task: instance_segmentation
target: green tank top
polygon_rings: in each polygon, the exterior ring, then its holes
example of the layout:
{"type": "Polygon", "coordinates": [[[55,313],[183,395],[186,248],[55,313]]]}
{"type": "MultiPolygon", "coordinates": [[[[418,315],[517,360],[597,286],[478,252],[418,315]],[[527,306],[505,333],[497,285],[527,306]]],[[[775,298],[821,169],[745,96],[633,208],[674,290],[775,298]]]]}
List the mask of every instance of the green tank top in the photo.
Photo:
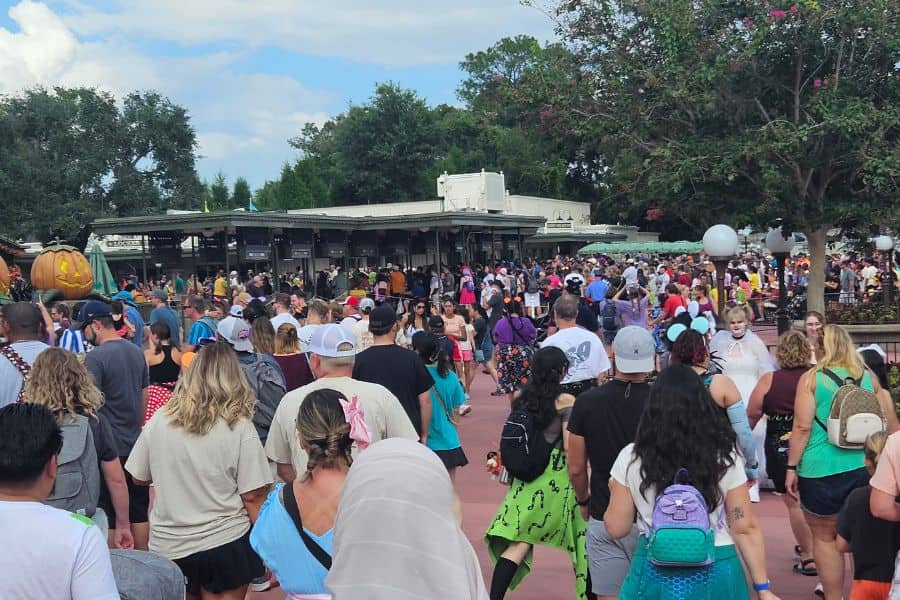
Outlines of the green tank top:
{"type": "MultiPolygon", "coordinates": [[[[864,467],[864,450],[843,449],[829,443],[826,430],[814,419],[811,425],[809,441],[798,465],[797,472],[800,477],[811,478],[820,478],[847,472],[864,467]]],[[[838,388],[834,381],[822,372],[817,371],[815,396],[816,410],[815,416],[821,423],[826,424],[834,395],[838,388]]],[[[865,371],[862,378],[860,387],[867,390],[874,391],[870,373],[865,371]]],[[[841,378],[849,377],[849,371],[844,368],[831,368],[841,378]]]]}

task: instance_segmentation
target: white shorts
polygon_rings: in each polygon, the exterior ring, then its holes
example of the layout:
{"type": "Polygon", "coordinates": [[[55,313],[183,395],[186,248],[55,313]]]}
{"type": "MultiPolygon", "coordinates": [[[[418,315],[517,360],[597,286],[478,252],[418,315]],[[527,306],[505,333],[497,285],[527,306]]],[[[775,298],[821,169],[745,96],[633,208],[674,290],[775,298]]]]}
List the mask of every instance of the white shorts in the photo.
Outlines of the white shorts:
{"type": "Polygon", "coordinates": [[[524,303],[525,307],[529,307],[540,308],[540,293],[524,293],[524,303]]]}

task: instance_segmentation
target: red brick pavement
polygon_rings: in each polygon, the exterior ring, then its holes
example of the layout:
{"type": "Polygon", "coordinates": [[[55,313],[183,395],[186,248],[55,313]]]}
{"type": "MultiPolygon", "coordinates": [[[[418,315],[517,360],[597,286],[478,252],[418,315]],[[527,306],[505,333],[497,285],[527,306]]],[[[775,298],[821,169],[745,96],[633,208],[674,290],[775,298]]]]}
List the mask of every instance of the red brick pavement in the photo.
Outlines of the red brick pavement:
{"type": "MultiPolygon", "coordinates": [[[[483,540],[483,535],[505,493],[505,487],[491,480],[483,467],[485,454],[496,447],[496,439],[508,411],[507,397],[492,397],[488,394],[492,389],[489,377],[479,373],[475,381],[471,413],[462,419],[460,430],[464,449],[470,461],[468,466],[458,470],[456,484],[463,504],[464,520],[463,528],[478,554],[486,584],[489,586],[492,568],[483,540]]],[[[765,536],[768,571],[775,592],[784,600],[795,600],[815,598],[812,592],[817,579],[791,573],[794,541],[788,523],[786,511],[780,499],[771,494],[763,493],[762,503],[754,505],[765,536]]],[[[573,579],[570,560],[564,552],[553,549],[538,547],[535,551],[534,569],[517,590],[507,596],[512,600],[540,600],[573,598],[573,579]]],[[[280,600],[284,596],[281,592],[272,591],[265,594],[249,594],[255,600],[280,600]]],[[[766,341],[775,340],[774,332],[759,331],[766,341]]]]}

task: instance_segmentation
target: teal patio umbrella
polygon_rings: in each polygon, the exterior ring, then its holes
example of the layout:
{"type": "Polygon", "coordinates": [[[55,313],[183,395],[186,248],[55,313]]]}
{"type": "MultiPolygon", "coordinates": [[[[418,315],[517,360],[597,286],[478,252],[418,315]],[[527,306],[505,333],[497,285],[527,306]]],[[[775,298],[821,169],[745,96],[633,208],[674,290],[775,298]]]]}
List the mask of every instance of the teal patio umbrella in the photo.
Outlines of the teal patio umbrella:
{"type": "Polygon", "coordinates": [[[109,297],[118,291],[118,287],[112,275],[103,252],[98,243],[94,243],[90,251],[88,256],[94,279],[93,292],[109,297]]]}

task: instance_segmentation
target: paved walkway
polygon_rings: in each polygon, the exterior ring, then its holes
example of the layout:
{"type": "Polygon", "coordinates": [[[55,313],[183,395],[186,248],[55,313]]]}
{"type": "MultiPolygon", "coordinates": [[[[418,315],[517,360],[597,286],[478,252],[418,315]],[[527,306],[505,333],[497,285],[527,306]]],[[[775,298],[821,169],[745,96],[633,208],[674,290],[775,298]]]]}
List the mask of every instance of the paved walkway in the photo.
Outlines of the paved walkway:
{"type": "MultiPolygon", "coordinates": [[[[483,535],[505,493],[505,487],[490,479],[483,466],[487,451],[496,448],[498,435],[508,411],[507,397],[492,397],[488,394],[493,389],[488,376],[479,373],[475,381],[473,397],[473,412],[462,419],[460,430],[464,449],[470,461],[469,465],[458,470],[456,484],[463,504],[464,520],[463,527],[478,555],[486,583],[489,587],[492,569],[483,540],[483,535]]],[[[775,592],[784,600],[795,600],[815,598],[812,592],[817,579],[792,573],[794,542],[787,519],[787,514],[780,498],[764,492],[761,504],[754,505],[765,535],[768,572],[775,592]]],[[[574,594],[572,568],[567,555],[560,551],[538,547],[535,552],[534,569],[516,591],[506,596],[512,600],[539,600],[572,598],[574,594]]],[[[281,600],[283,593],[272,591],[266,594],[250,594],[255,600],[281,600]]],[[[773,332],[759,332],[766,338],[775,337],[773,332]]]]}

